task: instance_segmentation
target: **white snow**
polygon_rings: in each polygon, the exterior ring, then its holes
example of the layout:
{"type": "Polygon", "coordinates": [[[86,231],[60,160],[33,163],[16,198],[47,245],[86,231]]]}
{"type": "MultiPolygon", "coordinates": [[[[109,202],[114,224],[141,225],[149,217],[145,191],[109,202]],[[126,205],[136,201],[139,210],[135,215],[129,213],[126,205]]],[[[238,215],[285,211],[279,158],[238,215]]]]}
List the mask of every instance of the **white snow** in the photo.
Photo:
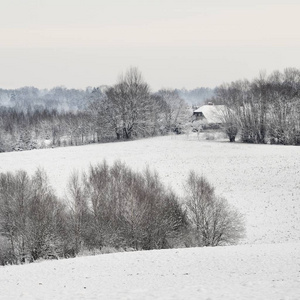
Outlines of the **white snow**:
{"type": "Polygon", "coordinates": [[[299,254],[300,250],[299,243],[287,245],[283,244],[269,245],[240,246],[162,250],[111,254],[56,261],[50,261],[28,265],[6,267],[0,268],[1,295],[0,299],[299,299],[300,291],[299,254]]]}
{"type": "Polygon", "coordinates": [[[100,162],[105,158],[110,164],[119,159],[136,170],[142,170],[147,166],[157,171],[164,182],[183,196],[183,182],[191,169],[206,176],[216,186],[216,193],[223,196],[245,216],[247,232],[247,237],[238,246],[207,248],[180,249],[109,254],[56,261],[49,261],[27,265],[0,267],[0,299],[300,299],[300,148],[292,146],[234,144],[223,141],[214,141],[198,140],[196,136],[184,136],[160,137],[128,142],[91,145],[86,146],[26,151],[0,154],[0,172],[13,171],[19,169],[27,170],[31,174],[40,166],[47,171],[51,183],[63,199],[68,178],[72,170],[85,171],[90,164],[100,162]]]}

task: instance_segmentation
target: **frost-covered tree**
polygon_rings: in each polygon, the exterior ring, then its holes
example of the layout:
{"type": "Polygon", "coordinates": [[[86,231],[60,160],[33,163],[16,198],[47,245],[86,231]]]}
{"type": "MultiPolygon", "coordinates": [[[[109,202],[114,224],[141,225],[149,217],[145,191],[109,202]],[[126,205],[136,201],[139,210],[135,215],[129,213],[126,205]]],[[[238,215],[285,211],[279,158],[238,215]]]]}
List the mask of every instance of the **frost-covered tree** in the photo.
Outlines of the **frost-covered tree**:
{"type": "Polygon", "coordinates": [[[89,171],[85,174],[82,185],[88,209],[88,227],[81,238],[87,248],[100,248],[103,246],[110,246],[118,248],[151,249],[171,247],[172,241],[180,236],[183,227],[187,226],[186,217],[176,195],[164,188],[157,175],[147,170],[142,173],[135,172],[120,162],[115,162],[110,168],[105,161],[103,163],[90,167],[89,171]]]}
{"type": "Polygon", "coordinates": [[[27,261],[35,260],[42,257],[53,256],[64,256],[64,240],[66,236],[65,219],[65,207],[59,202],[51,188],[49,187],[46,175],[43,171],[37,170],[33,176],[29,177],[27,173],[23,171],[19,171],[15,173],[0,173],[0,232],[1,236],[5,237],[9,243],[11,252],[14,258],[15,263],[21,263],[27,261]]]}
{"type": "Polygon", "coordinates": [[[153,111],[155,107],[155,98],[151,97],[149,85],[144,80],[140,71],[136,68],[131,67],[123,76],[122,74],[116,84],[111,87],[106,88],[104,97],[101,95],[96,103],[93,100],[93,109],[97,108],[98,116],[98,123],[101,131],[102,128],[105,132],[114,133],[118,139],[120,138],[129,139],[135,136],[140,136],[149,135],[149,132],[153,131],[152,128],[154,123],[153,116],[153,111]]]}
{"type": "Polygon", "coordinates": [[[191,170],[186,185],[186,203],[188,210],[190,221],[194,229],[198,246],[216,246],[220,245],[233,244],[243,237],[245,230],[242,217],[235,209],[229,205],[226,199],[216,196],[214,192],[214,188],[204,176],[200,176],[191,170]]]}
{"type": "Polygon", "coordinates": [[[84,191],[83,187],[80,180],[79,174],[74,172],[71,176],[68,183],[68,191],[69,213],[69,226],[70,230],[69,235],[70,243],[69,248],[74,256],[79,253],[82,249],[84,242],[84,236],[87,229],[89,216],[88,215],[88,209],[87,200],[84,191]]]}
{"type": "Polygon", "coordinates": [[[183,99],[181,98],[176,90],[162,89],[157,92],[157,95],[161,98],[162,102],[161,109],[162,126],[164,127],[166,132],[176,131],[180,127],[187,121],[189,117],[187,110],[187,105],[183,99]]]}
{"type": "Polygon", "coordinates": [[[224,124],[226,130],[229,128],[233,132],[239,129],[242,142],[253,143],[269,143],[300,145],[300,71],[294,68],[287,68],[283,72],[275,71],[268,76],[262,72],[259,77],[251,81],[238,81],[223,85],[217,88],[215,94],[215,102],[223,104],[227,107],[227,111],[233,112],[227,115],[224,124]]]}

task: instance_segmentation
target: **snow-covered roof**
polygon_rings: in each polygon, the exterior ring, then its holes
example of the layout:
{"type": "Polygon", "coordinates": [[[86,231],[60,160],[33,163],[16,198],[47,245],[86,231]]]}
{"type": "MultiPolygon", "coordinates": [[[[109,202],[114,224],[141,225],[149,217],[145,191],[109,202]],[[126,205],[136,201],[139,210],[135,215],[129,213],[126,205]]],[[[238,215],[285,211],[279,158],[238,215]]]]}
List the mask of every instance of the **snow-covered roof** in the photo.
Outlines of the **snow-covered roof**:
{"type": "Polygon", "coordinates": [[[204,105],[202,106],[193,112],[195,113],[199,113],[201,112],[209,124],[210,123],[223,123],[223,114],[225,110],[225,106],[223,105],[204,105]]]}

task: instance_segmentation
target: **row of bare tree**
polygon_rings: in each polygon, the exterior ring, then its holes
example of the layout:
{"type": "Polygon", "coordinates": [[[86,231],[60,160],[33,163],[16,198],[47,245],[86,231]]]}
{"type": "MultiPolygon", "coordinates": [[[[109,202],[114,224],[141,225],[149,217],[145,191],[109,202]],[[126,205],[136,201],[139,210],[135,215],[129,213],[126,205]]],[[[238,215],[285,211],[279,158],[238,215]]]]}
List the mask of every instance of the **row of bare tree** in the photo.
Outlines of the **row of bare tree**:
{"type": "Polygon", "coordinates": [[[39,148],[44,148],[47,146],[58,146],[79,145],[97,141],[96,140],[96,132],[94,124],[87,112],[57,112],[56,110],[28,111],[29,112],[17,111],[12,108],[0,108],[0,152],[5,152],[17,150],[29,150],[39,148]]]}
{"type": "Polygon", "coordinates": [[[156,93],[151,93],[148,84],[144,81],[140,72],[135,68],[131,68],[119,80],[114,86],[93,90],[90,94],[89,103],[83,111],[69,112],[43,109],[39,110],[18,110],[11,108],[0,107],[0,151],[25,150],[36,148],[42,148],[47,145],[55,146],[80,145],[95,142],[101,142],[116,139],[126,139],[151,136],[177,131],[180,126],[188,120],[189,116],[185,102],[180,98],[175,90],[161,90],[156,93]]]}
{"type": "Polygon", "coordinates": [[[282,72],[276,71],[268,76],[262,73],[259,77],[250,82],[248,80],[232,82],[231,84],[224,84],[216,89],[216,95],[213,101],[225,105],[224,116],[224,122],[226,131],[231,141],[235,141],[235,137],[240,131],[241,141],[249,143],[266,143],[300,145],[300,69],[289,68],[282,72]]]}
{"type": "Polygon", "coordinates": [[[170,189],[166,189],[159,179],[156,173],[146,170],[142,173],[134,172],[119,161],[110,166],[105,162],[92,167],[84,174],[74,173],[70,178],[65,199],[58,199],[49,185],[46,173],[38,169],[32,177],[22,170],[15,173],[0,173],[0,264],[13,264],[29,262],[42,258],[54,258],[74,256],[83,251],[94,251],[103,247],[112,247],[118,250],[130,248],[137,249],[156,249],[176,247],[203,246],[215,246],[235,243],[244,235],[244,227],[242,217],[223,199],[215,196],[214,189],[204,177],[191,172],[186,183],[186,195],[184,200],[179,201],[179,197],[170,189]]]}

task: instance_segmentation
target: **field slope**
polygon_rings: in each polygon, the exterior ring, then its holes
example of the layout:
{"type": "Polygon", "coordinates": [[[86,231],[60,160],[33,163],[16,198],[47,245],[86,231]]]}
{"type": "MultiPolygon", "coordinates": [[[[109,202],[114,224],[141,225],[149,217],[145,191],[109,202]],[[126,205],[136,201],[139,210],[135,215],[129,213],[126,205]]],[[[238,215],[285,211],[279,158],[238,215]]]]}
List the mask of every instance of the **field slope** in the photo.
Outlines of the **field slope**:
{"type": "Polygon", "coordinates": [[[174,136],[146,139],[137,141],[29,151],[0,154],[0,172],[24,169],[31,174],[39,167],[44,168],[49,175],[50,183],[63,199],[69,174],[74,170],[86,170],[90,164],[95,164],[105,159],[110,164],[118,159],[137,170],[142,170],[147,166],[157,171],[164,183],[183,195],[183,185],[190,169],[206,176],[216,189],[216,193],[226,198],[245,216],[247,236],[238,246],[125,253],[114,254],[11,267],[0,267],[1,299],[131,299],[300,299],[300,148],[291,146],[231,144],[223,141],[213,141],[199,140],[194,136],[174,136]]]}

